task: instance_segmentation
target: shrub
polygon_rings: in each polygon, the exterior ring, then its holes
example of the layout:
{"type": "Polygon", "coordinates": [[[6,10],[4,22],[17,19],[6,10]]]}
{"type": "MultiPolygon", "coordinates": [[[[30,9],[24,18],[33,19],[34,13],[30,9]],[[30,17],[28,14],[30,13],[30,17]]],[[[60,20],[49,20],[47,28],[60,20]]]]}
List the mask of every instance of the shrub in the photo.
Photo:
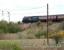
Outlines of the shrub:
{"type": "Polygon", "coordinates": [[[40,38],[41,36],[45,36],[46,38],[46,31],[39,31],[35,34],[36,38],[40,38]]]}
{"type": "Polygon", "coordinates": [[[52,25],[53,23],[54,22],[48,21],[48,25],[52,25]]]}
{"type": "Polygon", "coordinates": [[[21,30],[18,26],[17,24],[9,24],[8,31],[10,33],[16,33],[21,31],[21,30]]]}
{"type": "Polygon", "coordinates": [[[62,30],[64,30],[64,22],[61,22],[59,25],[59,29],[62,30]]]}
{"type": "Polygon", "coordinates": [[[64,31],[59,31],[55,33],[50,34],[53,35],[49,38],[53,38],[55,40],[56,44],[56,45],[60,43],[58,42],[61,42],[62,38],[64,38],[64,31]]]}
{"type": "Polygon", "coordinates": [[[0,33],[16,33],[22,31],[18,26],[18,24],[11,22],[9,23],[5,21],[0,21],[0,33]]]}

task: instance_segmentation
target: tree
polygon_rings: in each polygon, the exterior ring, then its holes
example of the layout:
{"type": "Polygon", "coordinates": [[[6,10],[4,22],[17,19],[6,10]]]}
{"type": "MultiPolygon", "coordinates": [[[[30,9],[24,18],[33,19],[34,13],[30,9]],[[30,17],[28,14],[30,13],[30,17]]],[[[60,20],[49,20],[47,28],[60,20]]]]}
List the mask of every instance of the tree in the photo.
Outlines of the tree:
{"type": "Polygon", "coordinates": [[[16,33],[22,31],[19,27],[18,24],[11,22],[9,23],[5,21],[0,21],[0,33],[16,33]]]}

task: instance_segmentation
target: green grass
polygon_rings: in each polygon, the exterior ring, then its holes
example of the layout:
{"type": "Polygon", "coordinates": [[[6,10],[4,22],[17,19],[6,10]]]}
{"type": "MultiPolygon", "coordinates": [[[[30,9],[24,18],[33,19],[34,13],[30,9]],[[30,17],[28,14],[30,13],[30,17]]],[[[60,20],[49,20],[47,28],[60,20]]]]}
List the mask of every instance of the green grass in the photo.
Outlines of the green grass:
{"type": "Polygon", "coordinates": [[[0,40],[0,49],[3,50],[21,50],[20,41],[14,40],[0,40]]]}

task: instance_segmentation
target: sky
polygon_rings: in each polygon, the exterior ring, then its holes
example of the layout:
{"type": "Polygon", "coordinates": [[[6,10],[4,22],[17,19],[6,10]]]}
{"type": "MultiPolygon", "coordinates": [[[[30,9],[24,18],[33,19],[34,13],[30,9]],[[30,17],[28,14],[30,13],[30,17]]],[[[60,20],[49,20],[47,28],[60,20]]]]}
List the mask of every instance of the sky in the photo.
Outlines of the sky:
{"type": "Polygon", "coordinates": [[[47,6],[47,2],[49,6],[49,15],[60,14],[64,14],[64,0],[0,0],[0,20],[4,20],[8,21],[9,19],[7,12],[8,10],[10,13],[10,21],[17,22],[18,21],[22,21],[23,17],[26,16],[33,16],[42,15],[46,15],[47,8],[46,4],[47,6]],[[3,16],[2,13],[2,9],[3,11],[3,16]]]}

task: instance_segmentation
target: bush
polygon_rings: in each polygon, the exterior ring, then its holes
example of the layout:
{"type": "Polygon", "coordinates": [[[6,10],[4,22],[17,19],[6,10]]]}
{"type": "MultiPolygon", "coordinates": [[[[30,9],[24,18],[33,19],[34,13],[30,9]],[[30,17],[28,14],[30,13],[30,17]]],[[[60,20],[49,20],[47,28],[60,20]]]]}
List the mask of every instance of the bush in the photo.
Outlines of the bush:
{"type": "Polygon", "coordinates": [[[5,21],[0,21],[0,33],[16,33],[22,31],[18,26],[18,24],[11,22],[9,23],[5,21]]]}
{"type": "Polygon", "coordinates": [[[48,25],[52,25],[53,23],[54,22],[48,21],[48,25]]]}
{"type": "Polygon", "coordinates": [[[60,22],[59,28],[60,30],[64,30],[64,22],[62,22],[61,24],[60,22]]]}
{"type": "Polygon", "coordinates": [[[36,38],[40,38],[41,36],[45,36],[46,38],[46,31],[39,31],[35,34],[36,38]]]}
{"type": "Polygon", "coordinates": [[[60,36],[56,35],[52,38],[55,40],[56,44],[57,45],[58,45],[61,39],[60,36]]]}
{"type": "Polygon", "coordinates": [[[10,33],[16,33],[21,31],[21,30],[18,26],[17,24],[9,24],[8,31],[10,33]]]}

